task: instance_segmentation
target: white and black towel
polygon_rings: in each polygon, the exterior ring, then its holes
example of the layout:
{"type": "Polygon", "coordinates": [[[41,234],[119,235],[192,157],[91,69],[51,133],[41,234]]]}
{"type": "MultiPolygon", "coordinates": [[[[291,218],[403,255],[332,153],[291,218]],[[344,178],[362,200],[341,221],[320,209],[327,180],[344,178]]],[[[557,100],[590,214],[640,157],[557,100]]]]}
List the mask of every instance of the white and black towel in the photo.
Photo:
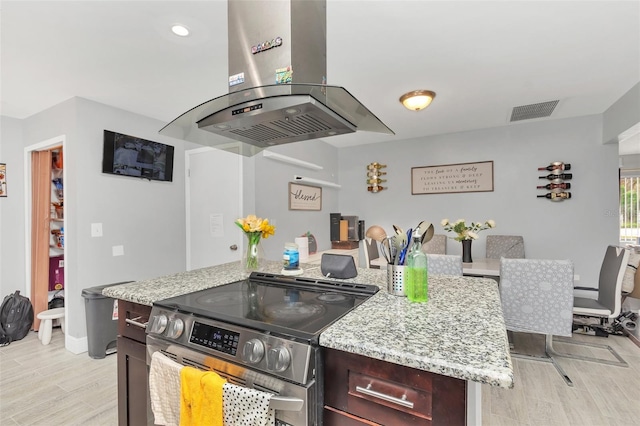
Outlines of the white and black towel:
{"type": "Polygon", "coordinates": [[[228,383],[223,384],[223,406],[224,426],[271,426],[275,425],[275,410],[269,408],[269,404],[272,394],[253,389],[243,387],[228,383]]]}
{"type": "Polygon", "coordinates": [[[183,366],[167,357],[159,352],[153,352],[149,375],[149,391],[152,409],[155,419],[154,424],[159,425],[174,426],[178,426],[180,422],[180,394],[181,390],[180,373],[183,366]]]}

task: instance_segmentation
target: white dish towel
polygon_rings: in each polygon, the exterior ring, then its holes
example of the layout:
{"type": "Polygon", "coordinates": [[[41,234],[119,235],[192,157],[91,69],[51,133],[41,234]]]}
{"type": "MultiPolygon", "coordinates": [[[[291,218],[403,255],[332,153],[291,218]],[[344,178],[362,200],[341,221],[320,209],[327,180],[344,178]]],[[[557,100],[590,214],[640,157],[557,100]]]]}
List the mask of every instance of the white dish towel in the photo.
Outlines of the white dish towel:
{"type": "Polygon", "coordinates": [[[180,422],[180,395],[181,389],[180,376],[180,372],[183,366],[167,357],[159,352],[154,352],[152,356],[149,375],[149,390],[152,409],[155,419],[155,425],[178,426],[180,422]]]}
{"type": "Polygon", "coordinates": [[[269,404],[272,394],[253,389],[243,387],[228,383],[223,384],[223,406],[224,426],[271,426],[275,425],[275,410],[269,408],[269,404]]]}

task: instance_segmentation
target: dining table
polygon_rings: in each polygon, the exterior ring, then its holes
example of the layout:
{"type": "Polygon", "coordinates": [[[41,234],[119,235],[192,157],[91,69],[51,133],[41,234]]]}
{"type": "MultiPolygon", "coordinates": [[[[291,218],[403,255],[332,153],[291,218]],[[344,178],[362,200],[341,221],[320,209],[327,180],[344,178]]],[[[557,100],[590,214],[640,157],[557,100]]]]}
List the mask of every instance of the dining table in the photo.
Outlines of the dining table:
{"type": "MultiPolygon", "coordinates": [[[[476,258],[472,263],[463,263],[463,276],[474,276],[498,278],[500,275],[500,259],[480,258],[476,258]]],[[[377,266],[381,269],[387,269],[387,261],[383,258],[377,258],[370,261],[372,266],[377,266]]]]}

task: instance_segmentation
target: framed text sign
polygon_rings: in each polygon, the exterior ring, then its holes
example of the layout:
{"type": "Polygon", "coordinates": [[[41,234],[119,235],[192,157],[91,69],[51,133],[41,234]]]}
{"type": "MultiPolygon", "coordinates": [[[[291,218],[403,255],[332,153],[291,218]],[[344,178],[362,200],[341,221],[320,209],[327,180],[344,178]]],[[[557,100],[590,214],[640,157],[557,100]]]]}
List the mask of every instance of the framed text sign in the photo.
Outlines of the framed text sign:
{"type": "Polygon", "coordinates": [[[322,187],[319,187],[289,182],[289,210],[305,210],[320,211],[322,207],[322,187]]]}
{"type": "Polygon", "coordinates": [[[493,185],[493,161],[484,161],[486,162],[465,163],[433,166],[415,167],[411,168],[411,175],[412,195],[423,194],[459,193],[468,192],[489,192],[494,190],[493,185]]]}

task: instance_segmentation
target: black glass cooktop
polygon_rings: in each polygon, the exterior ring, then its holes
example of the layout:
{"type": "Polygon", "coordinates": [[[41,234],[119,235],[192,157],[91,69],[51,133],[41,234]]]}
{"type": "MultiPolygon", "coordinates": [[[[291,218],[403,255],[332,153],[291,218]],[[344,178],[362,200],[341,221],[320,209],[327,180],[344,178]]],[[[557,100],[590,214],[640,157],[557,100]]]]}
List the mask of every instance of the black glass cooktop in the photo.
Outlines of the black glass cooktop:
{"type": "Polygon", "coordinates": [[[198,316],[269,332],[278,332],[308,338],[319,335],[322,330],[368,298],[379,290],[377,286],[265,274],[261,273],[253,273],[249,279],[235,282],[204,290],[155,302],[154,305],[198,316]]]}

